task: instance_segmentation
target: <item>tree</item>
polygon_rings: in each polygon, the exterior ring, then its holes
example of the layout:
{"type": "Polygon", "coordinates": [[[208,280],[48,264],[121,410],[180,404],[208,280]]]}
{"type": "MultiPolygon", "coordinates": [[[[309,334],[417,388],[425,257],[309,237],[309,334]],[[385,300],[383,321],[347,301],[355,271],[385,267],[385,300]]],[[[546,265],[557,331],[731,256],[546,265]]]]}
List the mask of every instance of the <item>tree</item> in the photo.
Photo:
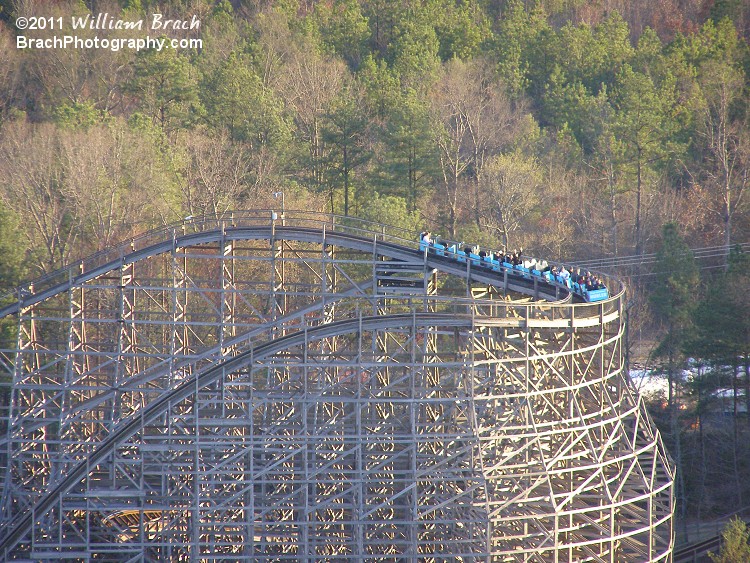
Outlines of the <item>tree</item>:
{"type": "Polygon", "coordinates": [[[439,50],[440,46],[434,26],[434,20],[428,5],[424,7],[415,2],[404,11],[394,27],[394,38],[388,52],[388,60],[392,62],[393,68],[402,81],[402,87],[422,90],[434,80],[440,68],[439,50]]]}
{"type": "Polygon", "coordinates": [[[486,228],[498,235],[504,246],[509,249],[512,241],[511,236],[527,223],[531,215],[536,212],[541,199],[541,190],[543,175],[539,165],[534,159],[515,153],[508,155],[497,155],[488,162],[480,184],[482,199],[481,208],[485,211],[482,215],[482,228],[486,228]]]}
{"type": "Polygon", "coordinates": [[[662,244],[656,255],[656,263],[654,270],[656,280],[650,301],[656,317],[662,324],[665,330],[665,335],[654,353],[656,357],[666,358],[669,372],[669,405],[674,404],[674,389],[677,365],[681,357],[682,347],[690,333],[692,326],[692,314],[695,303],[695,295],[698,288],[699,276],[692,252],[680,235],[676,223],[667,223],[662,230],[662,244]]]}
{"type": "Polygon", "coordinates": [[[270,85],[281,98],[295,125],[295,135],[300,142],[303,153],[299,157],[299,175],[314,191],[323,191],[327,188],[326,181],[326,169],[327,161],[326,148],[323,136],[323,127],[326,113],[331,109],[331,104],[342,90],[348,77],[348,72],[343,62],[326,58],[318,54],[317,47],[306,39],[302,44],[287,46],[283,64],[277,75],[271,78],[270,85]]]}
{"type": "Polygon", "coordinates": [[[149,49],[138,53],[135,59],[132,79],[125,85],[125,91],[136,98],[139,109],[166,132],[186,127],[202,112],[198,97],[198,79],[197,72],[187,58],[173,49],[164,49],[160,51],[149,49]]]}
{"type": "MultiPolygon", "coordinates": [[[[98,111],[109,113],[122,106],[122,85],[130,76],[133,51],[129,49],[114,50],[99,48],[90,49],[70,48],[57,48],[41,50],[32,49],[26,53],[24,65],[28,84],[35,84],[39,91],[35,96],[34,104],[28,104],[37,111],[65,104],[73,105],[88,102],[94,105],[98,111]]],[[[68,19],[72,17],[92,17],[83,2],[73,3],[47,3],[45,17],[68,19]]],[[[34,2],[17,2],[24,16],[38,16],[33,7],[34,2]]],[[[76,32],[77,39],[92,40],[97,31],[80,27],[76,32]]],[[[117,30],[108,33],[108,37],[125,38],[137,36],[138,31],[117,30]]],[[[35,32],[35,36],[51,39],[57,30],[46,29],[35,32]]],[[[142,17],[133,13],[125,13],[119,16],[126,20],[142,17]]]]}
{"type": "Polygon", "coordinates": [[[526,92],[536,96],[543,91],[543,86],[549,76],[554,59],[548,51],[554,34],[541,8],[536,8],[531,12],[526,12],[522,0],[511,0],[504,5],[502,17],[498,23],[498,28],[494,43],[499,75],[508,86],[508,90],[515,98],[526,92]]]}
{"type": "Polygon", "coordinates": [[[345,215],[349,215],[350,207],[350,193],[353,184],[355,171],[367,163],[372,155],[367,146],[367,132],[369,124],[369,117],[361,111],[362,104],[358,102],[359,92],[351,85],[333,100],[325,118],[322,137],[329,149],[328,156],[328,181],[330,194],[331,210],[334,211],[334,190],[338,187],[342,188],[344,199],[343,210],[345,215]]]}
{"type": "Polygon", "coordinates": [[[239,17],[235,17],[231,3],[227,0],[222,0],[214,4],[213,10],[209,17],[201,21],[201,37],[203,46],[196,61],[197,66],[203,76],[210,75],[224,63],[234,54],[244,54],[250,51],[254,45],[252,41],[252,32],[248,29],[249,24],[239,17]]]}
{"type": "Polygon", "coordinates": [[[385,193],[402,197],[406,200],[408,208],[412,212],[416,210],[418,199],[438,176],[438,157],[435,145],[431,138],[429,107],[414,90],[407,90],[391,105],[382,134],[384,153],[382,159],[375,171],[376,176],[372,180],[385,193]]]}
{"type": "Polygon", "coordinates": [[[21,51],[16,49],[13,43],[13,37],[4,24],[0,21],[0,123],[6,119],[9,112],[16,102],[16,98],[23,89],[22,74],[22,60],[21,51]]]}
{"type": "Polygon", "coordinates": [[[723,543],[719,554],[709,553],[709,556],[714,563],[744,563],[750,560],[750,531],[745,523],[740,518],[735,516],[726,524],[722,532],[723,543]]]}
{"type": "Polygon", "coordinates": [[[731,469],[725,480],[735,484],[731,500],[737,507],[741,507],[745,482],[742,476],[742,462],[740,452],[743,441],[739,434],[742,376],[744,371],[744,385],[745,405],[750,407],[750,299],[747,294],[750,289],[750,258],[738,250],[733,250],[728,260],[729,270],[712,279],[704,297],[693,310],[694,335],[685,342],[686,352],[705,361],[709,367],[695,383],[702,386],[703,397],[715,396],[720,389],[732,388],[732,398],[731,438],[726,442],[732,446],[726,461],[731,461],[731,469]]]}
{"type": "Polygon", "coordinates": [[[402,102],[402,93],[399,79],[395,72],[389,68],[384,60],[375,60],[372,56],[368,56],[363,62],[357,75],[358,80],[362,86],[365,95],[364,101],[369,112],[379,121],[385,121],[390,111],[397,110],[402,102]]]}
{"type": "Polygon", "coordinates": [[[601,131],[603,116],[607,115],[609,103],[605,88],[597,95],[592,95],[580,81],[571,80],[560,67],[556,67],[550,76],[544,92],[543,101],[542,119],[544,123],[555,126],[558,130],[569,129],[586,154],[591,153],[594,149],[601,131]]]}
{"type": "Polygon", "coordinates": [[[559,31],[554,52],[556,62],[571,81],[581,83],[591,95],[595,95],[601,90],[614,82],[616,71],[634,54],[630,40],[628,26],[617,12],[613,13],[595,27],[585,24],[575,25],[568,23],[559,31]]]}
{"type": "Polygon", "coordinates": [[[445,61],[455,58],[467,61],[480,55],[484,43],[491,35],[488,22],[485,14],[477,3],[467,1],[458,3],[452,2],[445,2],[439,9],[439,17],[436,23],[436,32],[440,46],[439,53],[441,60],[445,61]]]}
{"type": "Polygon", "coordinates": [[[25,274],[25,245],[21,237],[18,218],[0,202],[0,294],[18,285],[25,274]]]}
{"type": "Polygon", "coordinates": [[[673,454],[677,467],[677,483],[681,517],[684,521],[686,509],[685,489],[681,471],[682,458],[681,447],[681,434],[678,422],[678,406],[676,398],[677,387],[681,380],[681,369],[685,359],[683,353],[684,348],[692,328],[692,316],[699,279],[698,271],[692,252],[679,234],[676,223],[667,223],[662,229],[662,245],[657,253],[654,271],[655,277],[655,284],[650,301],[656,318],[661,324],[664,335],[654,352],[654,357],[663,359],[666,363],[664,367],[668,380],[668,394],[667,398],[673,454]]]}
{"type": "Polygon", "coordinates": [[[250,174],[250,160],[243,146],[238,144],[232,144],[226,133],[208,136],[195,132],[185,134],[184,147],[186,160],[184,174],[185,180],[182,186],[183,207],[186,213],[194,217],[221,218],[226,211],[243,207],[253,207],[252,200],[257,199],[258,193],[249,193],[247,182],[250,174]]]}
{"type": "Polygon", "coordinates": [[[104,249],[140,231],[167,223],[173,219],[178,204],[172,171],[154,139],[140,131],[136,132],[119,119],[107,124],[60,134],[60,151],[58,157],[63,170],[62,194],[71,205],[81,232],[76,251],[77,256],[104,249]]]}
{"type": "Polygon", "coordinates": [[[314,15],[315,20],[320,29],[321,38],[325,48],[329,54],[334,54],[344,58],[352,69],[357,68],[362,60],[367,40],[370,34],[367,18],[363,15],[360,3],[356,0],[333,0],[333,2],[321,2],[316,5],[314,15]]]}
{"type": "Polygon", "coordinates": [[[482,61],[467,63],[457,60],[453,60],[445,65],[443,74],[430,93],[430,100],[434,137],[439,153],[443,182],[442,203],[447,206],[449,235],[455,237],[459,202],[467,202],[475,221],[479,226],[479,194],[478,185],[487,159],[510,146],[526,121],[522,109],[513,107],[500,84],[495,80],[487,64],[482,61]],[[460,189],[464,190],[459,201],[460,189]]]}
{"type": "Polygon", "coordinates": [[[201,90],[201,97],[206,110],[206,120],[217,130],[227,129],[231,138],[241,140],[247,138],[250,121],[249,116],[262,89],[262,84],[260,79],[249,66],[246,59],[233,51],[213,72],[203,84],[201,90]]]}
{"type": "Polygon", "coordinates": [[[742,92],[745,81],[742,70],[726,62],[712,61],[703,65],[701,81],[705,102],[701,110],[699,130],[706,157],[705,175],[708,183],[716,194],[716,201],[713,207],[715,213],[721,218],[724,245],[728,248],[732,245],[732,228],[735,216],[744,204],[743,200],[748,183],[748,164],[750,160],[750,140],[742,111],[736,109],[742,105],[742,92]]]}
{"type": "Polygon", "coordinates": [[[24,220],[22,226],[27,246],[36,253],[40,272],[49,272],[69,262],[80,232],[80,222],[75,212],[75,205],[64,193],[64,170],[60,160],[60,135],[54,126],[47,124],[32,126],[25,123],[11,123],[4,126],[0,144],[0,196],[7,207],[24,220]],[[27,148],[31,146],[35,147],[33,151],[27,148]]]}
{"type": "Polygon", "coordinates": [[[397,228],[392,234],[403,237],[405,231],[415,237],[422,227],[422,218],[420,212],[413,212],[408,210],[406,201],[402,198],[395,196],[383,196],[375,192],[372,197],[369,203],[362,211],[362,218],[379,223],[397,228]]]}
{"type": "Polygon", "coordinates": [[[629,174],[635,177],[635,189],[634,252],[641,255],[644,245],[643,228],[644,190],[646,185],[653,184],[659,163],[677,149],[671,141],[676,125],[671,118],[671,108],[674,102],[674,83],[667,83],[658,87],[649,76],[625,66],[618,77],[613,104],[615,110],[613,132],[621,144],[629,174]]]}

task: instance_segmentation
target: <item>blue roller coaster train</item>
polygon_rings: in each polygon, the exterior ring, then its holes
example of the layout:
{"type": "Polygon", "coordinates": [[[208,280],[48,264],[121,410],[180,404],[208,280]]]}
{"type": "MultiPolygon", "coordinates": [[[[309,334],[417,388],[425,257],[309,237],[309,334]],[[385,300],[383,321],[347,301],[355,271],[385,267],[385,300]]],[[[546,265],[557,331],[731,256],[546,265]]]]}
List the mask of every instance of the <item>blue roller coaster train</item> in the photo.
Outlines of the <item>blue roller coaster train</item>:
{"type": "Polygon", "coordinates": [[[467,246],[462,243],[445,241],[441,242],[439,236],[432,240],[427,231],[420,233],[420,250],[438,256],[444,256],[458,262],[465,263],[469,262],[476,267],[487,268],[495,272],[507,272],[528,279],[537,278],[550,284],[569,290],[586,302],[595,302],[609,299],[609,291],[598,278],[589,271],[582,273],[572,273],[563,266],[559,269],[545,260],[538,260],[534,258],[528,258],[524,260],[520,252],[491,252],[480,251],[477,246],[467,246]]]}

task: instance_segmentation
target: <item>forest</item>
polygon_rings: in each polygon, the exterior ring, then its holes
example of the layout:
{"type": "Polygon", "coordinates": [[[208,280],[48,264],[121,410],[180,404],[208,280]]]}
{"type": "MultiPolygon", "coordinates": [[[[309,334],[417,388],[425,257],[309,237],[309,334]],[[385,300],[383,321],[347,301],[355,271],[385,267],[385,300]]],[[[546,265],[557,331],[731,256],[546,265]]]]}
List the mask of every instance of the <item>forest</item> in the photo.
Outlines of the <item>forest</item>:
{"type": "MultiPolygon", "coordinates": [[[[623,276],[630,290],[631,361],[663,375],[665,393],[650,396],[651,410],[678,469],[677,511],[682,524],[735,512],[750,504],[750,293],[750,222],[749,5],[741,0],[153,0],[0,0],[0,292],[146,230],[189,216],[219,216],[230,209],[272,208],[274,192],[284,191],[287,209],[308,209],[362,217],[492,248],[522,248],[534,255],[572,263],[611,258],[612,272],[623,276]],[[18,36],[43,38],[71,32],[69,19],[102,14],[125,21],[145,19],[156,12],[171,20],[199,20],[198,29],[160,31],[168,38],[200,38],[200,47],[183,49],[19,48],[18,36]],[[21,30],[16,26],[19,17],[63,18],[68,29],[21,30]]],[[[76,29],[80,37],[136,38],[147,31],[76,29]]]]}

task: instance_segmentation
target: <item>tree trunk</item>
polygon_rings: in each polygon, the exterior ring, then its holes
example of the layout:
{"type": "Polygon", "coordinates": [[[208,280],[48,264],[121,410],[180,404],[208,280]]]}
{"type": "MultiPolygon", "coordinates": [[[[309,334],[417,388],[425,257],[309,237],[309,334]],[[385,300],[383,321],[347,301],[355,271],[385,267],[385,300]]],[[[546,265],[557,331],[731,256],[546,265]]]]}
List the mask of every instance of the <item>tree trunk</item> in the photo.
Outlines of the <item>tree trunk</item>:
{"type": "Polygon", "coordinates": [[[642,253],[641,217],[642,185],[642,148],[638,146],[637,153],[637,178],[636,201],[635,233],[635,255],[641,255],[642,253]]]}
{"type": "Polygon", "coordinates": [[[349,211],[349,171],[348,154],[347,147],[348,146],[344,145],[343,150],[343,164],[344,186],[344,215],[348,217],[349,211]]]}
{"type": "Polygon", "coordinates": [[[729,255],[732,236],[731,235],[732,228],[731,197],[731,187],[730,183],[731,181],[728,173],[725,182],[724,213],[724,244],[726,248],[725,269],[729,269],[729,255]]]}
{"type": "Polygon", "coordinates": [[[616,197],[614,183],[610,175],[609,181],[610,203],[610,210],[612,225],[612,237],[613,251],[615,256],[618,256],[619,251],[618,246],[618,229],[617,220],[616,197]]]}

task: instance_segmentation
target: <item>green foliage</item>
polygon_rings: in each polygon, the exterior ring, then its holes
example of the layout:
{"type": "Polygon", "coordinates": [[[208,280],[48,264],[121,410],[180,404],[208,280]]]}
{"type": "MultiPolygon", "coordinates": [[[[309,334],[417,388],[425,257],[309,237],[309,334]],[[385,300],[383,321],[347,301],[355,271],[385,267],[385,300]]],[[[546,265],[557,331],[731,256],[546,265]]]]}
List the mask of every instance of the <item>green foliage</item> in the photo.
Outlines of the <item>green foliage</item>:
{"type": "Polygon", "coordinates": [[[394,27],[394,40],[389,50],[389,59],[393,61],[393,67],[396,73],[401,77],[402,85],[415,88],[421,83],[429,83],[435,76],[439,67],[440,61],[438,54],[440,46],[433,22],[428,19],[426,10],[415,8],[394,27]]]}
{"type": "Polygon", "coordinates": [[[549,74],[551,57],[548,56],[549,44],[553,36],[552,30],[542,12],[538,10],[527,12],[521,0],[510,0],[505,7],[502,18],[499,23],[493,47],[497,57],[498,71],[512,94],[517,97],[527,90],[540,92],[549,74]]]}
{"type": "Polygon", "coordinates": [[[599,24],[593,27],[583,24],[576,26],[569,24],[563,27],[558,36],[554,55],[568,80],[581,82],[590,93],[596,94],[603,86],[612,83],[616,69],[632,56],[633,50],[630,44],[628,26],[620,16],[615,13],[599,24]]]}
{"type": "Polygon", "coordinates": [[[438,157],[435,146],[431,139],[431,128],[429,108],[415,91],[407,90],[391,106],[382,136],[384,147],[383,155],[373,174],[373,181],[383,193],[397,195],[406,199],[409,210],[415,210],[419,198],[433,182],[438,172],[438,157]]]}
{"type": "Polygon", "coordinates": [[[327,52],[344,58],[352,68],[357,68],[364,57],[367,41],[370,35],[368,20],[363,13],[360,4],[357,0],[335,0],[330,3],[318,3],[315,8],[314,17],[320,32],[324,48],[327,52]]]}
{"type": "Polygon", "coordinates": [[[491,38],[491,33],[488,20],[475,1],[466,0],[459,3],[449,2],[438,11],[440,15],[435,27],[439,43],[439,55],[444,62],[457,57],[462,60],[469,60],[480,55],[485,43],[491,38]]]}
{"type": "Polygon", "coordinates": [[[364,94],[363,100],[368,110],[378,119],[385,119],[389,111],[397,107],[401,99],[400,81],[394,70],[390,69],[384,60],[377,61],[371,54],[363,61],[358,74],[358,79],[364,94]]]}
{"type": "Polygon", "coordinates": [[[399,236],[405,236],[408,238],[415,238],[420,231],[423,230],[423,220],[419,212],[412,212],[408,210],[406,201],[402,198],[388,195],[384,196],[375,192],[368,203],[367,207],[363,208],[360,214],[362,218],[378,223],[391,226],[396,228],[390,233],[399,236]]]}
{"type": "Polygon", "coordinates": [[[698,357],[730,365],[739,357],[750,354],[750,256],[737,247],[731,250],[729,261],[728,270],[711,281],[704,297],[696,306],[693,316],[695,328],[695,336],[686,343],[687,352],[698,357]]]}
{"type": "Polygon", "coordinates": [[[26,273],[25,254],[25,245],[22,238],[17,218],[0,202],[0,294],[18,285],[26,273]]]}
{"type": "Polygon", "coordinates": [[[721,60],[728,61],[739,60],[743,51],[747,48],[746,44],[740,42],[735,28],[732,22],[726,18],[716,22],[709,20],[705,22],[698,33],[687,36],[678,36],[672,44],[668,47],[668,51],[676,55],[694,68],[699,68],[704,62],[721,60]]]}
{"type": "Polygon", "coordinates": [[[249,66],[244,58],[233,52],[204,82],[201,89],[201,97],[206,110],[206,120],[214,128],[228,130],[231,137],[235,139],[244,139],[248,137],[252,114],[251,109],[257,106],[263,87],[260,79],[249,66]]]}
{"type": "Polygon", "coordinates": [[[322,139],[328,146],[327,184],[330,194],[331,208],[334,209],[334,192],[339,187],[343,193],[343,214],[348,215],[350,211],[350,200],[357,170],[367,163],[371,155],[366,146],[367,130],[369,122],[368,116],[361,111],[361,104],[357,103],[356,93],[350,89],[342,91],[333,102],[325,116],[322,139]]]}
{"type": "Polygon", "coordinates": [[[614,132],[630,153],[630,160],[637,163],[637,159],[657,163],[673,148],[668,141],[677,126],[671,118],[672,114],[671,109],[674,102],[674,93],[671,83],[659,88],[647,74],[635,71],[627,64],[618,75],[613,102],[615,112],[614,132]]]}
{"type": "Polygon", "coordinates": [[[133,77],[125,86],[126,91],[136,97],[139,108],[165,131],[169,131],[190,126],[201,112],[198,96],[198,77],[195,69],[187,58],[171,48],[160,51],[149,49],[137,54],[134,62],[133,77]]]}
{"type": "Polygon", "coordinates": [[[609,113],[609,104],[605,89],[596,96],[590,93],[581,82],[569,82],[559,68],[550,76],[543,99],[544,103],[543,117],[547,124],[552,125],[559,129],[567,129],[572,133],[578,143],[586,152],[590,152],[597,141],[602,126],[601,122],[609,113]]]}
{"type": "Polygon", "coordinates": [[[55,121],[61,128],[80,129],[87,129],[102,120],[101,112],[99,112],[92,102],[83,102],[65,103],[55,108],[53,115],[55,121]]]}
{"type": "Polygon", "coordinates": [[[662,245],[656,256],[656,264],[654,268],[655,280],[650,300],[655,315],[664,325],[665,335],[654,353],[656,357],[666,358],[672,368],[678,357],[692,327],[692,315],[695,304],[695,295],[699,282],[699,274],[692,252],[679,234],[677,224],[669,223],[662,228],[662,245]]]}
{"type": "Polygon", "coordinates": [[[714,563],[745,563],[750,560],[750,532],[745,522],[738,517],[733,517],[725,526],[722,532],[723,543],[719,554],[709,553],[709,556],[714,563]]]}

